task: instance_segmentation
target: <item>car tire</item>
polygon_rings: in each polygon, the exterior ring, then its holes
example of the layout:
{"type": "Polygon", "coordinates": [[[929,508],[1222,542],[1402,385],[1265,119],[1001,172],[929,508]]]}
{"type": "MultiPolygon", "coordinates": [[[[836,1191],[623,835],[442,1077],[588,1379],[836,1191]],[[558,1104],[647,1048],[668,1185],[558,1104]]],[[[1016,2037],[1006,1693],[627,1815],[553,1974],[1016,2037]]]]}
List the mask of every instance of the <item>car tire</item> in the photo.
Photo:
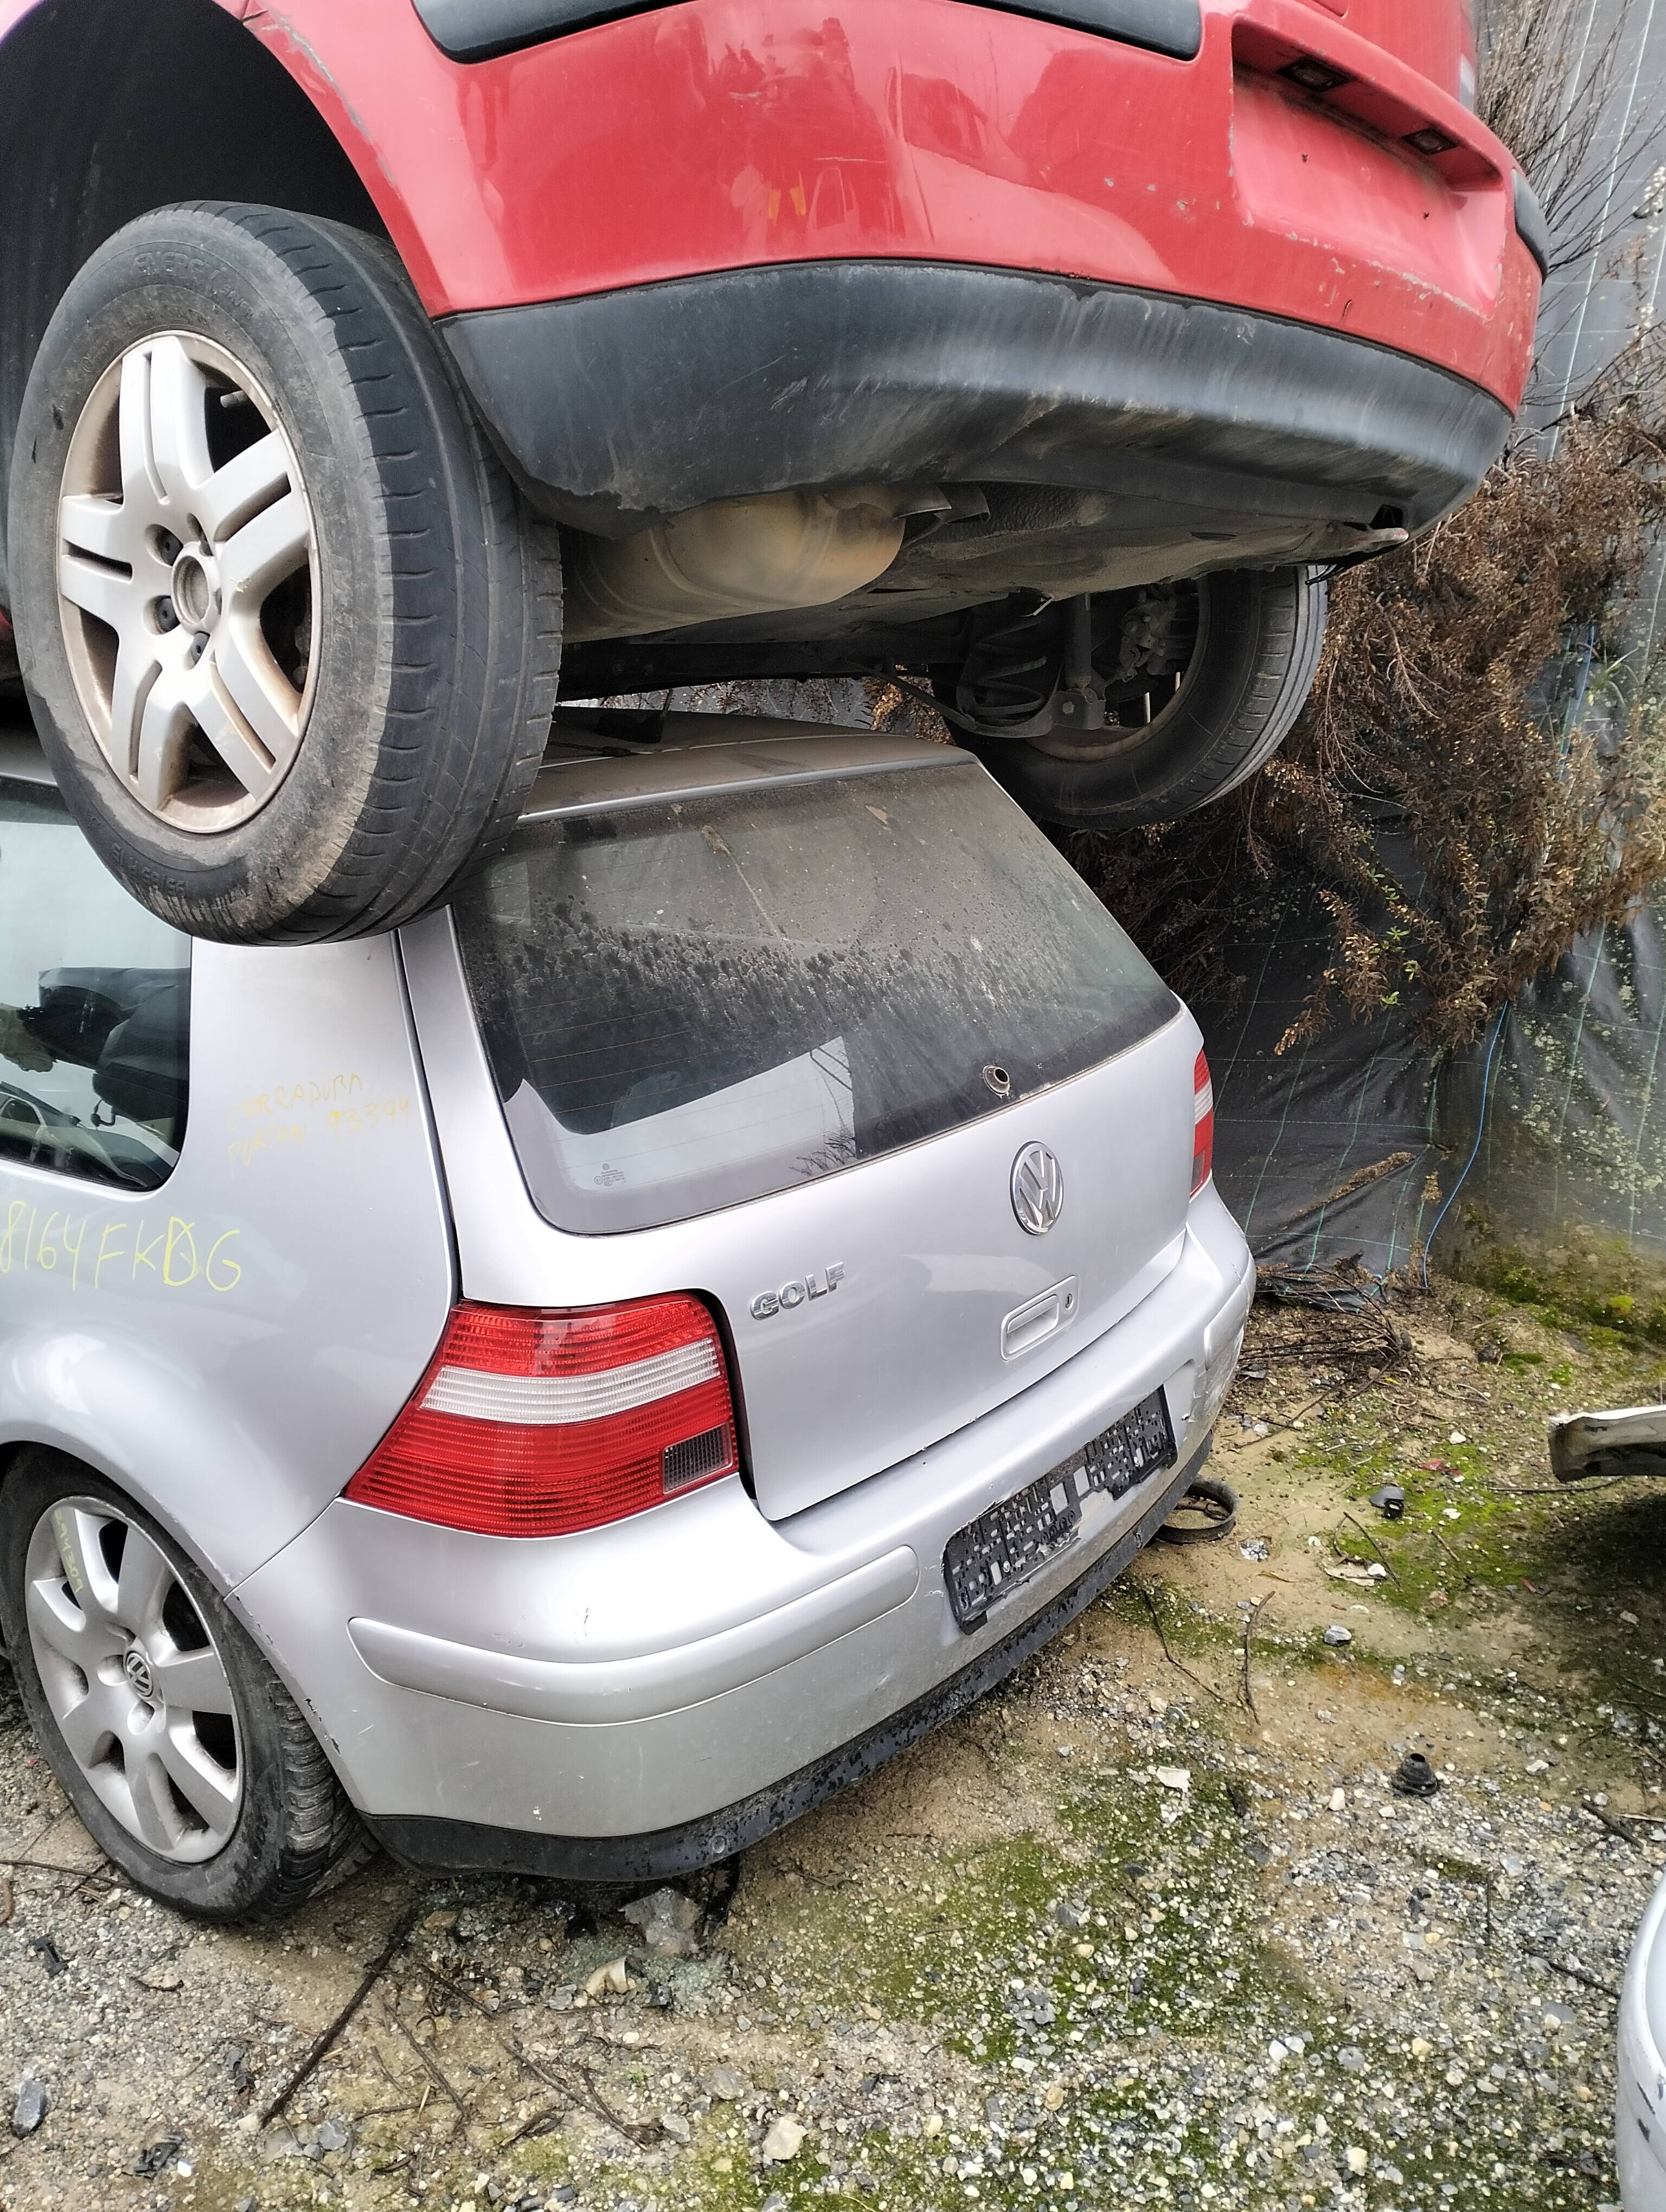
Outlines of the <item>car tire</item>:
{"type": "Polygon", "coordinates": [[[292,1911],[327,1882],[363,1832],[311,1728],[270,1666],[202,1572],[132,1500],[76,1461],[42,1447],[14,1459],[0,1486],[0,1626],[25,1710],[51,1766],[94,1841],[137,1885],[173,1909],[209,1922],[275,1918],[292,1911]]]}
{"type": "Polygon", "coordinates": [[[1262,768],[1289,735],[1311,690],[1323,641],[1328,600],[1327,581],[1304,568],[1219,573],[1197,580],[1197,635],[1189,667],[1173,698],[1142,727],[1025,739],[973,736],[962,738],[1033,818],[1060,828],[1112,830],[1177,819],[1226,794],[1262,768]]]}
{"type": "Polygon", "coordinates": [[[514,823],[546,743],[560,661],[561,580],[556,528],[529,514],[490,447],[398,260],[385,242],[342,226],[269,208],[196,203],[142,216],[99,247],[69,286],[33,362],[19,422],[9,507],[10,583],[22,674],[41,737],[66,802],[111,871],[151,912],[190,933],[236,944],[322,941],[386,931],[435,904],[477,849],[514,823]]]}

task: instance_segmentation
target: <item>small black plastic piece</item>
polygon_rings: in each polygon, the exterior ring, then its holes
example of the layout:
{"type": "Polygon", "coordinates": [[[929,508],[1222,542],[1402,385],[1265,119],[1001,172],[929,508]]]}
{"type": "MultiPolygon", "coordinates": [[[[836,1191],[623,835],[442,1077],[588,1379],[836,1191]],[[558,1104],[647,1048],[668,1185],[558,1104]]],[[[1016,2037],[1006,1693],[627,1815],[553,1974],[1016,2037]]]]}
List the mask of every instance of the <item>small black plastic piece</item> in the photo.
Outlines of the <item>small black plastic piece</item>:
{"type": "Polygon", "coordinates": [[[1353,82],[1347,73],[1315,58],[1304,56],[1283,67],[1278,73],[1303,89],[1322,97],[1353,82]]]}
{"type": "Polygon", "coordinates": [[[1427,1759],[1422,1753],[1408,1753],[1391,1777],[1391,1786],[1395,1794],[1420,1798],[1432,1797],[1444,1785],[1427,1759]]]}
{"type": "Polygon", "coordinates": [[[1514,213],[1517,234],[1539,267],[1542,277],[1548,278],[1552,243],[1550,228],[1537,197],[1523,174],[1516,173],[1514,185],[1514,213]]]}
{"type": "MultiPolygon", "coordinates": [[[[435,42],[453,59],[475,63],[604,22],[664,8],[669,0],[413,0],[418,14],[435,42]]],[[[1195,58],[1201,46],[1201,0],[972,0],[973,3],[1055,22],[1187,61],[1195,58]]]]}
{"type": "Polygon", "coordinates": [[[1385,1518],[1392,1521],[1402,1519],[1405,1511],[1406,1498],[1404,1489],[1398,1485],[1386,1484],[1371,1496],[1370,1502],[1385,1518]]]}

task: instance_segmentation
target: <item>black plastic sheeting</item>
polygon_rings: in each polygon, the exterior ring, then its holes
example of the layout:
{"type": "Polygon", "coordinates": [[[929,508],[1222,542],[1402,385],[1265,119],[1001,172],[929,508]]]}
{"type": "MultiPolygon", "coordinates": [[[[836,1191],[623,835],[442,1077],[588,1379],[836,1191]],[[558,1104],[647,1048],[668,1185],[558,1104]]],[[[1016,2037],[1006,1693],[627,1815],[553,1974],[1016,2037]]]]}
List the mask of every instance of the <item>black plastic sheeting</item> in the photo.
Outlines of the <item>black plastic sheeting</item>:
{"type": "Polygon", "coordinates": [[[1417,1038],[1414,1008],[1394,1008],[1362,1024],[1340,1024],[1315,1042],[1275,1051],[1331,955],[1325,915],[1307,895],[1294,890],[1264,940],[1239,947],[1235,964],[1247,980],[1235,1002],[1199,1006],[1217,1093],[1217,1185],[1243,1224],[1257,1257],[1307,1268],[1353,1255],[1377,1275],[1415,1261],[1426,1239],[1437,1266],[1472,1236],[1477,1210],[1498,1244],[1545,1247],[1573,1225],[1608,1234],[1644,1257],[1666,1260],[1666,1118],[1656,1087],[1666,1073],[1666,903],[1645,905],[1627,926],[1589,934],[1498,1018],[1477,1044],[1454,1054],[1433,1053],[1417,1038]]]}
{"type": "Polygon", "coordinates": [[[1645,1258],[1666,1260],[1666,1122],[1657,1085],[1666,1074],[1666,905],[1657,901],[1643,907],[1626,927],[1589,934],[1505,1014],[1483,1098],[1487,1047],[1472,1048],[1442,1079],[1441,1135],[1475,1151],[1474,1165],[1453,1212],[1483,1208],[1499,1241],[1550,1244],[1573,1224],[1603,1232],[1645,1258]]]}
{"type": "Polygon", "coordinates": [[[1216,1100],[1215,1174],[1218,1188],[1244,1227],[1258,1258],[1280,1260],[1295,1267],[1318,1266],[1355,1254],[1372,1273],[1383,1274],[1407,1263],[1425,1224],[1422,1194],[1426,1177],[1444,1163],[1431,1125],[1435,1072],[1409,1021],[1393,1010],[1369,1023],[1335,1026],[1317,1040],[1276,1051],[1332,954],[1328,918],[1316,900],[1292,890],[1267,939],[1236,948],[1235,965],[1246,979],[1234,1002],[1193,1006],[1204,1029],[1216,1100]]]}

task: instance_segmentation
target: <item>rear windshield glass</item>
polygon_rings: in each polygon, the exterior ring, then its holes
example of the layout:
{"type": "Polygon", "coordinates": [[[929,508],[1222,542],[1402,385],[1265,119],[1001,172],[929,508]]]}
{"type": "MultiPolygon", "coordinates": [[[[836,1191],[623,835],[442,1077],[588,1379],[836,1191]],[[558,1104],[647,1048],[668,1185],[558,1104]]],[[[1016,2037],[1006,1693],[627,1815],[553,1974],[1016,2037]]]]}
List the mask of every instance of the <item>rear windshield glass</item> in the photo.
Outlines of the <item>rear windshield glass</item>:
{"type": "Polygon", "coordinates": [[[644,805],[522,825],[508,851],[473,877],[455,908],[468,981],[520,1163],[536,1205],[558,1226],[603,1233],[668,1223],[828,1175],[983,1116],[1107,1060],[1167,1022],[1177,1002],[1061,857],[976,764],[967,762],[644,805]]]}

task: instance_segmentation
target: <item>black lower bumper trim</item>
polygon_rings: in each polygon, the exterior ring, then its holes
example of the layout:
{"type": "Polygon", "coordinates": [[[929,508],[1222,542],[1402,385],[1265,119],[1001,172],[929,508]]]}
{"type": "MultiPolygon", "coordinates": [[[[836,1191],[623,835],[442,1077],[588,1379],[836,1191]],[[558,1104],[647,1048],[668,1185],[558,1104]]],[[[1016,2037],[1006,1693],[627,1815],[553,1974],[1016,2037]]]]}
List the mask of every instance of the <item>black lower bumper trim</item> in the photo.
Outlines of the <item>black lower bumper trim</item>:
{"type": "Polygon", "coordinates": [[[609,1884],[653,1881],[696,1871],[720,1863],[806,1814],[963,1711],[1031,1658],[1097,1598],[1147,1545],[1207,1457],[1213,1432],[1154,1496],[1140,1518],[1072,1585],[946,1681],[874,1729],[739,1802],[681,1826],[624,1837],[567,1837],[509,1830],[459,1820],[418,1816],[367,1816],[367,1826],[395,1857],[422,1869],[536,1875],[577,1882],[609,1884]]]}
{"type": "Polygon", "coordinates": [[[1414,357],[1297,322],[1155,293],[1007,270],[925,263],[850,260],[734,270],[560,301],[461,313],[441,326],[477,404],[535,503],[574,526],[611,536],[713,501],[794,487],[860,483],[1006,483],[1134,494],[1193,509],[1367,525],[1384,507],[1416,531],[1468,495],[1499,453],[1511,417],[1481,388],[1414,357]]]}
{"type": "Polygon", "coordinates": [[[1514,179],[1513,204],[1517,231],[1539,268],[1542,280],[1548,280],[1553,248],[1552,234],[1541,204],[1523,174],[1517,171],[1514,179]]]}

